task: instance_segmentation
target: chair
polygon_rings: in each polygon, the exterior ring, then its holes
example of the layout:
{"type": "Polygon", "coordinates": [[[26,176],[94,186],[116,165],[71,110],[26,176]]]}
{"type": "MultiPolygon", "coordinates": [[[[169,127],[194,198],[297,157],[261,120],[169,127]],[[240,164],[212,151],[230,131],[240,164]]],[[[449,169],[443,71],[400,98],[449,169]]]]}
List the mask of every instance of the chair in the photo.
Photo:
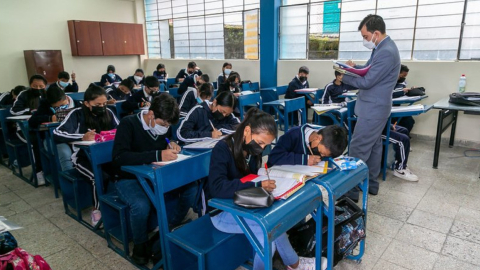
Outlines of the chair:
{"type": "MultiPolygon", "coordinates": [[[[263,103],[274,101],[279,99],[277,91],[275,88],[266,88],[264,89],[260,89],[260,93],[262,101],[263,103]]],[[[275,115],[275,118],[278,119],[278,117],[274,109],[270,107],[268,107],[263,109],[264,111],[273,115],[275,115]]]]}
{"type": "Polygon", "coordinates": [[[214,82],[213,83],[212,82],[214,89],[218,89],[218,82],[214,82]]]}
{"type": "Polygon", "coordinates": [[[166,91],[166,87],[165,84],[161,83],[159,86],[159,91],[161,92],[165,92],[166,91]]]}
{"type": "Polygon", "coordinates": [[[298,98],[292,99],[288,99],[284,100],[285,104],[284,109],[284,117],[283,117],[285,127],[284,129],[285,133],[288,131],[289,127],[289,113],[293,113],[296,112],[300,113],[301,117],[301,123],[298,124],[301,125],[307,123],[306,118],[305,97],[300,97],[298,98]]]}
{"type": "Polygon", "coordinates": [[[168,93],[173,96],[173,97],[177,99],[180,95],[178,93],[178,88],[169,88],[168,93]]]}
{"type": "Polygon", "coordinates": [[[244,107],[248,105],[252,105],[257,106],[261,109],[262,109],[262,99],[260,93],[256,92],[258,93],[254,93],[245,95],[240,95],[238,98],[239,103],[240,119],[243,120],[244,118],[244,107]]]}
{"type": "Polygon", "coordinates": [[[176,79],[174,78],[167,78],[167,88],[169,88],[169,89],[173,86],[171,85],[177,84],[176,79]]]}
{"type": "Polygon", "coordinates": [[[285,85],[281,86],[277,86],[276,91],[277,89],[277,93],[279,97],[286,94],[286,90],[287,92],[288,85],[285,85]]]}
{"type": "Polygon", "coordinates": [[[66,93],[67,95],[71,97],[74,101],[81,102],[84,100],[84,92],[78,92],[74,93],[66,93]]]}

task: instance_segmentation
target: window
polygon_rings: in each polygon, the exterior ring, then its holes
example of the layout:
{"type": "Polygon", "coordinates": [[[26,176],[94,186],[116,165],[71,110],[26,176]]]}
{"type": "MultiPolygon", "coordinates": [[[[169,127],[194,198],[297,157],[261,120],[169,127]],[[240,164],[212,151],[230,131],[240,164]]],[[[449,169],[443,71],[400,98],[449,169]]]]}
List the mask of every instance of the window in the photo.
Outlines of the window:
{"type": "Polygon", "coordinates": [[[480,59],[480,0],[405,0],[399,1],[381,0],[283,0],[280,10],[280,59],[368,59],[372,52],[365,48],[361,37],[358,31],[358,26],[361,20],[369,14],[377,14],[383,17],[387,27],[387,33],[395,42],[399,50],[401,59],[430,60],[480,59]]]}
{"type": "Polygon", "coordinates": [[[258,59],[259,42],[258,35],[259,0],[145,0],[145,15],[147,32],[148,54],[149,58],[205,59],[258,59]]]}

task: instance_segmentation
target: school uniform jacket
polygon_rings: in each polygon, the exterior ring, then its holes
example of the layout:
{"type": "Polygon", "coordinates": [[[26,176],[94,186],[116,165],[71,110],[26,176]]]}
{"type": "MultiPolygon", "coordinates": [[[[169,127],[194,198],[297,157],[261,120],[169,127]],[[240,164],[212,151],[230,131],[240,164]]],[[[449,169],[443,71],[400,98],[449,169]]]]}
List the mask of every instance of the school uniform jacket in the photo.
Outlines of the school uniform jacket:
{"type": "Polygon", "coordinates": [[[105,84],[107,81],[111,84],[115,82],[121,82],[122,80],[122,78],[117,74],[115,74],[115,78],[113,79],[107,74],[103,74],[100,81],[101,85],[101,86],[105,86],[105,84]]]}
{"type": "Polygon", "coordinates": [[[177,92],[179,95],[183,95],[188,89],[189,88],[195,88],[195,80],[193,75],[186,77],[182,83],[180,85],[177,92]]]}
{"type": "Polygon", "coordinates": [[[233,90],[230,87],[230,83],[226,82],[222,84],[220,84],[219,83],[218,88],[217,97],[220,93],[225,92],[227,92],[238,93],[242,91],[237,87],[235,86],[233,90]]]}
{"type": "Polygon", "coordinates": [[[164,74],[157,71],[155,71],[153,72],[153,76],[154,76],[159,80],[164,80],[168,79],[166,77],[167,73],[164,74]]]}
{"type": "Polygon", "coordinates": [[[307,88],[309,88],[309,83],[307,80],[305,84],[304,84],[299,80],[298,76],[295,76],[289,84],[285,95],[285,99],[292,99],[304,96],[303,94],[299,94],[295,92],[295,90],[307,88]]]}
{"type": "Polygon", "coordinates": [[[113,98],[117,101],[127,100],[128,98],[132,96],[131,91],[130,94],[126,94],[120,90],[120,89],[113,86],[113,87],[106,90],[106,93],[111,96],[109,99],[113,98]]]}
{"type": "Polygon", "coordinates": [[[392,94],[392,98],[396,98],[400,97],[405,96],[405,92],[402,90],[407,87],[407,82],[405,81],[401,83],[397,83],[394,89],[392,94]]]}
{"type": "Polygon", "coordinates": [[[63,89],[59,86],[58,81],[49,86],[48,89],[53,88],[57,88],[62,90],[66,93],[72,92],[78,92],[78,84],[74,81],[66,87],[63,89]]]}
{"type": "Polygon", "coordinates": [[[175,79],[175,80],[178,84],[180,78],[185,78],[192,75],[197,74],[199,76],[201,76],[203,74],[201,70],[193,70],[195,71],[191,74],[188,74],[186,70],[187,69],[181,69],[177,75],[175,79]]]}
{"type": "Polygon", "coordinates": [[[21,92],[20,92],[11,109],[10,110],[11,114],[17,116],[19,115],[32,114],[32,110],[36,110],[40,103],[40,99],[46,98],[46,94],[44,93],[41,94],[40,97],[34,97],[31,94],[32,91],[38,91],[38,90],[30,88],[21,92]],[[28,103],[29,98],[37,99],[35,100],[36,104],[35,109],[30,109],[28,103]]]}
{"type": "Polygon", "coordinates": [[[180,115],[181,117],[185,117],[191,109],[197,105],[198,104],[197,99],[198,94],[197,93],[197,89],[189,87],[187,91],[185,92],[180,101],[179,107],[180,111],[180,115]]]}
{"type": "MultiPolygon", "coordinates": [[[[40,100],[40,104],[37,110],[36,110],[28,121],[30,129],[31,128],[36,128],[41,124],[47,122],[51,122],[52,120],[52,116],[55,115],[54,111],[52,110],[51,105],[46,99],[40,100]]],[[[69,101],[68,105],[69,105],[67,109],[72,109],[76,107],[74,102],[72,98],[67,95],[66,97],[69,101]]]]}
{"type": "MultiPolygon", "coordinates": [[[[78,107],[80,108],[73,109],[61,123],[54,131],[54,140],[58,143],[67,143],[77,141],[81,141],[84,135],[84,134],[88,132],[89,127],[86,126],[84,112],[82,107],[78,107]]],[[[107,108],[106,113],[109,113],[111,121],[110,126],[107,130],[102,130],[98,127],[94,128],[90,127],[90,129],[95,129],[97,133],[104,131],[115,129],[119,123],[119,122],[115,115],[111,110],[107,108]]],[[[73,147],[74,152],[72,156],[72,162],[77,165],[77,160],[80,156],[84,157],[85,155],[82,151],[79,155],[79,148],[73,147]]]]}
{"type": "Polygon", "coordinates": [[[166,134],[156,136],[152,134],[150,130],[145,130],[142,123],[141,119],[143,112],[140,113],[122,118],[117,128],[112,154],[112,160],[115,172],[119,179],[137,179],[134,175],[122,171],[120,166],[150,164],[153,162],[157,162],[162,161],[161,151],[167,149],[168,145],[165,138],[171,138],[172,130],[170,127],[166,134]]]}
{"type": "Polygon", "coordinates": [[[335,80],[332,80],[334,81],[330,83],[325,86],[324,90],[324,94],[322,98],[322,103],[325,104],[336,103],[340,103],[345,101],[345,98],[338,97],[341,95],[346,92],[350,90],[355,90],[356,88],[352,86],[343,83],[342,81],[340,85],[335,85],[335,80]]]}
{"type": "Polygon", "coordinates": [[[143,77],[141,81],[137,83],[137,82],[134,77],[135,76],[130,76],[126,79],[128,79],[134,83],[134,85],[143,85],[144,83],[144,81],[145,77],[143,77]]]}
{"type": "Polygon", "coordinates": [[[153,100],[153,96],[146,97],[144,90],[139,90],[126,99],[126,100],[122,105],[122,109],[128,114],[140,108],[141,103],[145,101],[150,102],[153,100]]]}
{"type": "MultiPolygon", "coordinates": [[[[213,198],[226,198],[231,199],[236,191],[256,186],[255,183],[249,182],[243,183],[239,180],[245,176],[236,167],[234,158],[232,152],[224,140],[220,140],[215,146],[212,151],[211,157],[209,174],[207,182],[204,189],[206,198],[206,200],[213,198]]],[[[255,174],[258,172],[256,157],[251,157],[248,163],[249,167],[250,173],[255,174]]]]}
{"type": "Polygon", "coordinates": [[[294,127],[290,129],[283,135],[279,138],[278,142],[273,149],[269,155],[267,164],[269,167],[275,165],[308,165],[308,155],[311,155],[310,151],[307,146],[308,142],[308,138],[305,138],[305,131],[306,127],[318,130],[324,127],[313,126],[306,124],[299,127],[294,127]]]}
{"type": "Polygon", "coordinates": [[[225,82],[225,81],[228,77],[229,76],[225,74],[225,78],[223,72],[219,74],[217,80],[217,87],[218,87],[225,82]]]}
{"type": "Polygon", "coordinates": [[[192,108],[188,113],[184,120],[180,125],[177,131],[177,136],[182,142],[191,143],[211,138],[211,136],[213,129],[210,123],[211,122],[217,130],[221,131],[224,134],[229,134],[234,133],[237,126],[240,122],[238,118],[231,114],[220,121],[216,120],[213,116],[211,109],[209,107],[210,102],[204,100],[204,102],[192,108]]]}
{"type": "Polygon", "coordinates": [[[4,108],[13,105],[14,101],[12,94],[9,92],[5,92],[0,95],[0,106],[4,108]]]}

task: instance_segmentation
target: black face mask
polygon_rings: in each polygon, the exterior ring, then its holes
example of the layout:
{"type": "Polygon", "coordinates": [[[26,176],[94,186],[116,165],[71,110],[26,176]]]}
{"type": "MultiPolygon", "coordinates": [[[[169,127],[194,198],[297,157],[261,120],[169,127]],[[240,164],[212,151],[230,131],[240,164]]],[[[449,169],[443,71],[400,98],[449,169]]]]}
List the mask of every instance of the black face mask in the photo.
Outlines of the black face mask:
{"type": "Polygon", "coordinates": [[[33,91],[32,90],[32,95],[35,97],[40,97],[45,91],[45,89],[32,89],[33,91]]]}
{"type": "Polygon", "coordinates": [[[304,76],[300,76],[299,79],[302,83],[306,81],[308,79],[304,76]]]}
{"type": "Polygon", "coordinates": [[[263,152],[263,148],[252,138],[250,142],[247,144],[243,143],[243,150],[244,150],[248,153],[253,156],[257,156],[262,154],[263,152]]]}
{"type": "Polygon", "coordinates": [[[405,82],[406,78],[399,78],[397,82],[397,83],[401,83],[405,82]]]}
{"type": "Polygon", "coordinates": [[[218,111],[216,111],[212,113],[214,118],[218,121],[220,121],[224,119],[225,117],[222,113],[217,110],[218,111]]]}
{"type": "Polygon", "coordinates": [[[103,116],[106,112],[106,106],[93,106],[91,109],[91,111],[94,115],[99,116],[103,116]]]}
{"type": "Polygon", "coordinates": [[[312,151],[313,155],[318,156],[322,157],[321,156],[321,155],[318,149],[318,144],[317,147],[312,147],[312,143],[310,141],[310,148],[312,151]]]}

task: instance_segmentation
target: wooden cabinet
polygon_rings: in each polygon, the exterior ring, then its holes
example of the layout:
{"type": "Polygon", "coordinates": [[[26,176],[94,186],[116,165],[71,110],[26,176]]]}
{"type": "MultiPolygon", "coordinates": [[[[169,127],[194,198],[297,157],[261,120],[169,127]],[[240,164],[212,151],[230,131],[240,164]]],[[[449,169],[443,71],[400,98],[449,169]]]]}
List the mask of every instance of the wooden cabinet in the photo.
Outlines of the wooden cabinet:
{"type": "Polygon", "coordinates": [[[64,70],[62,54],[60,50],[25,50],[24,55],[28,78],[29,78],[33,75],[38,74],[43,75],[47,80],[49,84],[57,81],[58,73],[64,70]]]}
{"type": "Polygon", "coordinates": [[[141,55],[145,54],[144,47],[143,24],[137,24],[118,23],[104,22],[75,21],[68,21],[71,47],[73,56],[87,56],[104,55],[108,56],[119,55],[141,55]]]}

